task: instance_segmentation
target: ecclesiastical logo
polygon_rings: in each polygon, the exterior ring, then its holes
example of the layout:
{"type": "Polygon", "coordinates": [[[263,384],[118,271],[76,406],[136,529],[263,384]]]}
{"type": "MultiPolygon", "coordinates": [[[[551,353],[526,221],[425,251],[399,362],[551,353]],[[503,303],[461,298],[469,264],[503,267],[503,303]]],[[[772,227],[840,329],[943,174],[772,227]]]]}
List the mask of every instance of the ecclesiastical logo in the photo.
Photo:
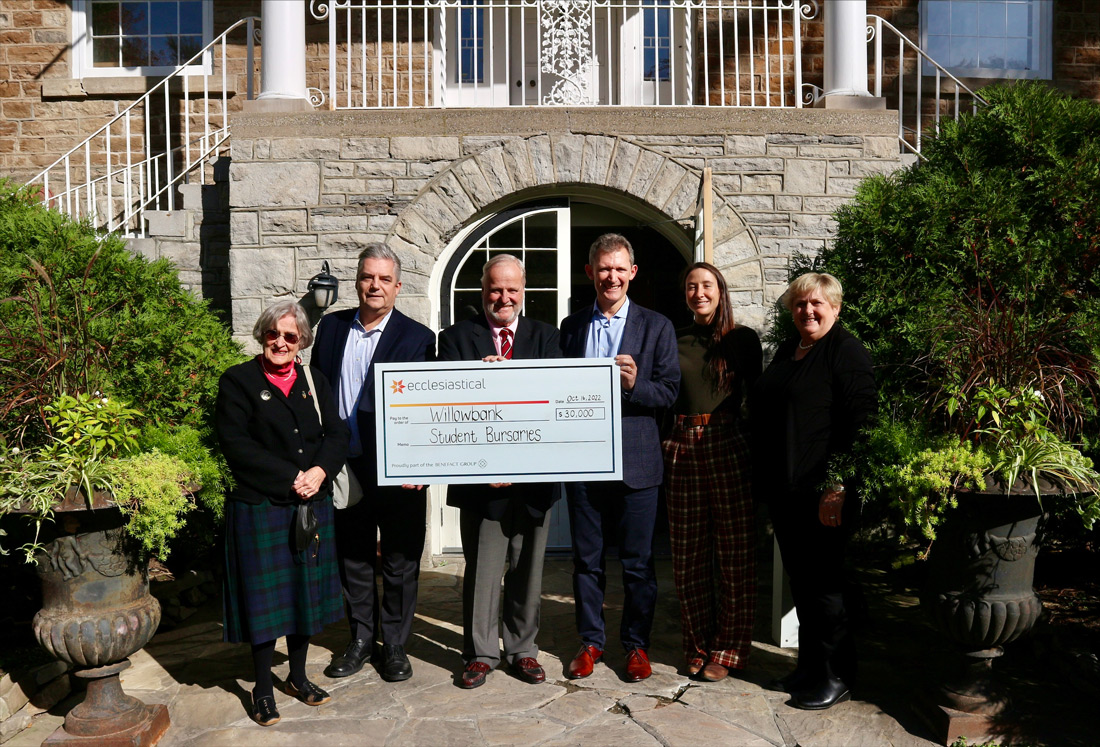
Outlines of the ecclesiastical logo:
{"type": "Polygon", "coordinates": [[[393,393],[401,393],[405,390],[405,386],[402,380],[391,380],[391,389],[393,393]]]}

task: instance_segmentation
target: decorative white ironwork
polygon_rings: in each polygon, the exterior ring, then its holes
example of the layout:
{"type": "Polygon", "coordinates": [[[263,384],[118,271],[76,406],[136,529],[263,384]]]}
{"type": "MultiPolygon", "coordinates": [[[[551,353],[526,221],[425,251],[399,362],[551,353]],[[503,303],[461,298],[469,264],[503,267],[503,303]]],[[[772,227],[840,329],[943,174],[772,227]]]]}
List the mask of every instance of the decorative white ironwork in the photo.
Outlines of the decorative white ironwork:
{"type": "Polygon", "coordinates": [[[541,48],[540,71],[559,78],[544,96],[542,103],[553,105],[591,105],[596,103],[590,93],[590,76],[593,63],[591,0],[543,0],[541,22],[541,48]]]}
{"type": "Polygon", "coordinates": [[[495,106],[597,105],[802,107],[802,26],[820,13],[817,0],[311,0],[311,15],[329,25],[327,106],[337,109],[495,106]],[[641,18],[656,11],[662,15],[662,43],[669,53],[659,61],[668,68],[655,79],[643,70],[641,18]]]}
{"type": "Polygon", "coordinates": [[[319,108],[323,106],[326,100],[325,92],[321,89],[316,87],[310,87],[306,89],[309,94],[309,103],[315,108],[319,108]]]}

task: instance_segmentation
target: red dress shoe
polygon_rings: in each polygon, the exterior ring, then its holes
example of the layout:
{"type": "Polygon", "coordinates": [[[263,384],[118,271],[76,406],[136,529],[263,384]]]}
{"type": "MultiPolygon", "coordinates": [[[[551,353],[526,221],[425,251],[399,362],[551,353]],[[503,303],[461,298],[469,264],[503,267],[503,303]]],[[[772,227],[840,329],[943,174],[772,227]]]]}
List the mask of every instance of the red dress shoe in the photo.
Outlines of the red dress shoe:
{"type": "Polygon", "coordinates": [[[530,684],[539,684],[545,681],[545,671],[534,657],[524,657],[513,662],[512,666],[512,670],[516,677],[521,680],[530,684]]]}
{"type": "Polygon", "coordinates": [[[576,679],[588,677],[592,674],[595,664],[602,659],[603,651],[592,646],[582,645],[580,650],[570,663],[566,672],[566,676],[571,679],[576,679]]]}
{"type": "Polygon", "coordinates": [[[647,653],[644,649],[636,648],[630,651],[627,656],[626,677],[627,681],[636,682],[650,677],[652,672],[647,653]]]}
{"type": "Polygon", "coordinates": [[[465,667],[461,675],[460,686],[464,689],[474,689],[484,684],[488,674],[492,668],[487,664],[483,662],[471,661],[465,667]]]}

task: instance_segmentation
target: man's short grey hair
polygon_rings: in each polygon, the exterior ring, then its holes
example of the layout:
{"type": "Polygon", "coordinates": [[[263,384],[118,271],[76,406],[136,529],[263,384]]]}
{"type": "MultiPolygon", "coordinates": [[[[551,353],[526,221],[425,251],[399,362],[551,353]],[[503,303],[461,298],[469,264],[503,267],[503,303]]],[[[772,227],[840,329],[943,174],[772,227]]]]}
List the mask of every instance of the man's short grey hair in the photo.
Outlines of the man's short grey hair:
{"type": "Polygon", "coordinates": [[[606,233],[597,238],[593,243],[590,248],[588,256],[588,265],[594,266],[598,257],[602,254],[611,253],[624,248],[628,253],[631,267],[635,265],[635,254],[632,245],[626,237],[620,234],[614,233],[606,233]]]}
{"type": "Polygon", "coordinates": [[[276,329],[278,321],[288,315],[294,317],[299,337],[299,349],[305,349],[311,346],[314,340],[314,336],[307,313],[299,303],[289,298],[275,302],[262,311],[253,328],[253,336],[261,346],[265,343],[264,336],[267,331],[276,329]]]}
{"type": "Polygon", "coordinates": [[[387,244],[380,242],[369,242],[363,249],[358,256],[357,275],[362,268],[363,262],[368,259],[383,259],[390,260],[394,266],[394,278],[396,282],[400,282],[401,276],[401,262],[398,256],[387,244]]]}
{"type": "Polygon", "coordinates": [[[484,264],[481,279],[481,286],[483,290],[487,288],[490,273],[492,268],[499,264],[506,262],[512,262],[517,266],[521,273],[523,284],[526,285],[526,272],[523,262],[517,257],[511,254],[504,253],[496,255],[491,258],[484,264]]]}

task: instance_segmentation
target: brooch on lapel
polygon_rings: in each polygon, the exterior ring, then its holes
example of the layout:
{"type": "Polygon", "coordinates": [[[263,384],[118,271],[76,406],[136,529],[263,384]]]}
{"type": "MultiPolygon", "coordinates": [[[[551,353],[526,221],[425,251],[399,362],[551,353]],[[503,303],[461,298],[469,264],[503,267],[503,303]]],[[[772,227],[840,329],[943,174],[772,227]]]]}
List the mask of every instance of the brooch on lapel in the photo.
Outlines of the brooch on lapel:
{"type": "Polygon", "coordinates": [[[304,399],[308,398],[309,393],[308,390],[304,390],[302,393],[302,398],[304,399]]]}
{"type": "Polygon", "coordinates": [[[266,401],[270,400],[272,398],[272,394],[269,390],[265,389],[260,392],[260,396],[261,400],[266,401]]]}

